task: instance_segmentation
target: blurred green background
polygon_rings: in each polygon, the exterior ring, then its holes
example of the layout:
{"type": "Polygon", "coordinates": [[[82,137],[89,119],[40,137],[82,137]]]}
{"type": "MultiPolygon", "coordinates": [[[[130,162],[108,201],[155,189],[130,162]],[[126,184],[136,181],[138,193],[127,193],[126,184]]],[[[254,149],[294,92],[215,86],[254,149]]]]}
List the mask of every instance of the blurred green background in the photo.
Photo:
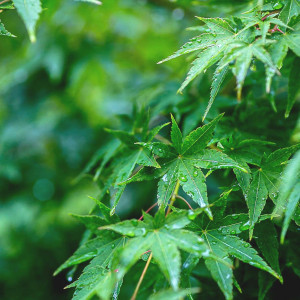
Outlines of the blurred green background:
{"type": "MultiPolygon", "coordinates": [[[[4,11],[0,16],[7,29],[18,38],[1,37],[0,56],[0,278],[0,299],[8,300],[23,299],[70,299],[72,291],[62,289],[68,284],[66,273],[53,278],[52,273],[77,247],[84,229],[68,213],[87,214],[94,204],[87,196],[97,197],[98,187],[88,175],[75,180],[94,154],[109,138],[104,128],[123,128],[128,125],[135,105],[151,107],[154,115],[162,114],[166,120],[170,111],[180,118],[180,113],[193,112],[183,126],[185,133],[193,128],[203,113],[207,102],[201,95],[209,92],[210,80],[202,82],[201,89],[193,96],[193,88],[189,97],[175,94],[188,67],[183,57],[164,65],[157,65],[158,61],[168,56],[196,32],[186,31],[187,27],[199,25],[194,16],[222,16],[240,9],[244,1],[222,7],[227,1],[103,0],[103,6],[96,6],[71,0],[44,0],[42,16],[38,23],[36,43],[30,44],[24,25],[15,11],[4,11]]],[[[135,194],[127,190],[117,212],[123,217],[132,216],[145,207],[145,203],[153,200],[154,194],[143,199],[143,191],[134,186],[135,194]]],[[[234,91],[231,96],[226,98],[226,106],[232,106],[236,103],[234,91]]],[[[296,121],[294,116],[288,123],[287,130],[293,130],[296,121]]],[[[209,189],[214,190],[215,184],[209,181],[209,189]]],[[[224,103],[221,96],[215,106],[224,103]]]]}
{"type": "Polygon", "coordinates": [[[15,11],[6,11],[1,14],[1,20],[17,38],[1,37],[0,60],[0,220],[0,298],[5,300],[24,299],[70,299],[72,291],[62,289],[67,284],[66,273],[52,278],[53,271],[72,253],[79,243],[83,228],[68,213],[88,213],[93,204],[87,195],[97,197],[97,185],[89,178],[84,178],[75,184],[75,179],[92,156],[108,137],[102,128],[109,127],[117,128],[126,116],[131,114],[134,101],[164,101],[158,110],[172,111],[170,107],[183,100],[176,93],[179,82],[173,84],[173,78],[180,78],[185,71],[178,69],[178,64],[157,67],[156,62],[167,56],[189,37],[183,29],[195,22],[191,11],[185,11],[183,1],[181,6],[167,1],[121,0],[109,0],[98,6],[68,0],[56,1],[43,1],[43,10],[37,29],[37,43],[30,44],[24,25],[15,11]],[[191,19],[184,18],[187,13],[191,19]]]}

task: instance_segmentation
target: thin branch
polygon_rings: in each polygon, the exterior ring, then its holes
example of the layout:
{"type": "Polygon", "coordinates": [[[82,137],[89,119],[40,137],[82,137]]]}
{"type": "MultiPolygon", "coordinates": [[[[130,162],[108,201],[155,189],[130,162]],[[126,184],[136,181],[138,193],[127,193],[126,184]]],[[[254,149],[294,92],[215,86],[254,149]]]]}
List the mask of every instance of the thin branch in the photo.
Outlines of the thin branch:
{"type": "Polygon", "coordinates": [[[168,207],[168,209],[166,215],[167,216],[170,212],[171,208],[173,205],[176,199],[176,197],[178,194],[179,189],[180,185],[180,181],[178,179],[173,193],[171,199],[170,203],[168,207]]]}
{"type": "Polygon", "coordinates": [[[261,20],[264,21],[270,16],[276,14],[277,14],[282,10],[279,9],[277,10],[275,10],[271,12],[264,16],[261,20]]]}
{"type": "Polygon", "coordinates": [[[1,5],[7,2],[10,2],[12,0],[4,0],[0,2],[0,6],[1,5]]]}
{"type": "MultiPolygon", "coordinates": [[[[159,204],[157,202],[155,203],[144,212],[147,213],[151,210],[157,205],[159,204]]],[[[141,221],[143,219],[143,215],[137,220],[141,221]]]]}
{"type": "Polygon", "coordinates": [[[134,292],[131,298],[131,300],[135,300],[137,296],[139,289],[145,276],[147,270],[150,264],[151,260],[153,256],[152,252],[148,258],[147,262],[141,275],[138,282],[134,292]]]}
{"type": "Polygon", "coordinates": [[[186,199],[180,196],[181,195],[176,195],[176,198],[180,199],[185,202],[190,209],[193,210],[193,209],[186,199]]]}

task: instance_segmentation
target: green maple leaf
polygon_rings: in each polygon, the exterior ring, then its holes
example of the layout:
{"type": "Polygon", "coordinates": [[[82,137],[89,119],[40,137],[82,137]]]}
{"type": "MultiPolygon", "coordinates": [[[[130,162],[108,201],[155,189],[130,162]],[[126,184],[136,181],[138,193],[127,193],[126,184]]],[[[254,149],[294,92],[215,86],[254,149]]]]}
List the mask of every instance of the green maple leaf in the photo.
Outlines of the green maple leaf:
{"type": "MultiPolygon", "coordinates": [[[[204,257],[205,263],[215,281],[216,281],[226,298],[227,299],[233,299],[233,285],[235,281],[232,268],[228,267],[232,263],[232,256],[250,265],[265,271],[269,273],[280,280],[282,280],[281,276],[270,267],[268,265],[258,254],[256,250],[248,243],[239,238],[237,235],[242,232],[249,229],[249,216],[246,214],[236,214],[232,215],[228,215],[217,222],[210,222],[205,225],[198,218],[194,220],[188,228],[191,229],[200,235],[205,241],[210,250],[215,256],[219,257],[228,262],[229,265],[227,265],[209,257],[204,257]]],[[[266,216],[262,216],[261,220],[270,218],[270,214],[266,216]]]]}
{"type": "Polygon", "coordinates": [[[272,153],[268,156],[263,157],[260,168],[252,173],[252,180],[250,184],[249,189],[245,197],[249,209],[250,229],[250,238],[252,238],[253,230],[254,226],[258,219],[266,203],[267,198],[270,197],[274,201],[276,201],[279,192],[279,188],[278,179],[282,174],[283,169],[283,165],[289,158],[299,147],[299,144],[291,147],[280,149],[272,153]]]}
{"type": "Polygon", "coordinates": [[[289,225],[293,217],[296,212],[297,206],[299,205],[300,195],[300,186],[299,182],[300,172],[300,152],[298,151],[294,158],[290,162],[286,169],[284,170],[282,183],[280,185],[279,192],[279,196],[273,214],[273,216],[285,214],[281,236],[281,243],[283,243],[289,225]]]}
{"type": "Polygon", "coordinates": [[[128,179],[137,166],[149,166],[157,168],[161,168],[150,151],[139,144],[141,140],[147,142],[152,141],[159,131],[169,123],[167,123],[156,127],[149,131],[148,130],[148,123],[142,130],[141,137],[134,133],[118,130],[106,130],[117,138],[122,143],[112,142],[98,153],[95,158],[85,169],[91,169],[95,161],[102,159],[100,166],[97,170],[95,175],[95,179],[98,179],[106,166],[110,161],[111,165],[107,171],[108,173],[100,198],[103,197],[108,189],[112,189],[113,206],[111,210],[111,214],[114,214],[115,210],[122,195],[125,189],[125,185],[118,184],[128,179]]]}
{"type": "Polygon", "coordinates": [[[178,290],[179,286],[181,262],[181,257],[179,249],[183,250],[189,253],[193,253],[199,257],[204,256],[209,256],[210,254],[202,238],[192,232],[182,229],[187,225],[202,211],[194,212],[190,211],[174,212],[164,217],[164,210],[160,209],[154,218],[147,214],[144,214],[144,221],[130,220],[102,227],[102,230],[107,229],[112,230],[118,233],[129,237],[133,237],[123,248],[120,252],[116,253],[115,262],[115,267],[118,268],[117,277],[120,280],[138,260],[142,254],[150,250],[154,259],[162,272],[174,290],[178,290]]]}
{"type": "Polygon", "coordinates": [[[279,18],[286,24],[288,24],[290,21],[292,17],[297,16],[300,14],[300,1],[298,0],[287,0],[279,15],[279,18]]]}
{"type": "Polygon", "coordinates": [[[181,186],[186,194],[191,197],[193,201],[203,208],[209,217],[212,218],[207,195],[207,189],[205,181],[205,177],[201,169],[209,169],[211,170],[225,168],[237,168],[247,173],[246,169],[222,152],[210,149],[205,149],[212,138],[213,131],[222,116],[222,114],[207,124],[193,131],[183,139],[181,132],[172,116],[172,125],[171,136],[172,144],[168,145],[161,143],[143,143],[144,147],[150,150],[156,155],[162,157],[159,161],[161,168],[153,171],[148,169],[143,169],[130,179],[128,182],[144,180],[149,180],[155,178],[160,178],[158,185],[158,202],[160,206],[166,206],[175,190],[181,186]]]}
{"type": "Polygon", "coordinates": [[[271,57],[264,47],[270,43],[266,38],[267,34],[271,24],[279,25],[283,27],[288,27],[285,23],[278,19],[274,18],[269,18],[264,21],[256,17],[245,17],[238,19],[245,26],[238,31],[238,24],[229,19],[211,18],[198,18],[203,22],[207,28],[208,32],[204,33],[182,46],[182,48],[169,57],[159,63],[166,61],[191,52],[198,51],[199,53],[197,57],[193,62],[192,66],[185,80],[179,90],[179,93],[198,75],[217,62],[219,62],[219,65],[214,76],[211,95],[207,110],[204,116],[205,117],[215,98],[218,92],[227,72],[226,66],[235,61],[234,67],[232,69],[237,81],[238,100],[241,98],[241,92],[247,72],[254,57],[259,61],[265,64],[265,66],[275,72],[279,73],[276,67],[272,61],[271,57]],[[262,40],[255,40],[255,26],[259,27],[262,40]]]}
{"type": "Polygon", "coordinates": [[[7,31],[4,25],[1,21],[0,19],[0,35],[8,36],[12,37],[16,37],[14,35],[7,31]]]}
{"type": "Polygon", "coordinates": [[[116,283],[115,269],[111,269],[112,260],[113,256],[120,248],[124,246],[125,242],[125,237],[120,237],[110,241],[106,243],[102,242],[102,244],[95,247],[94,251],[97,251],[97,254],[91,261],[84,269],[78,280],[68,286],[68,288],[72,287],[76,288],[74,295],[72,299],[77,300],[83,300],[90,299],[96,295],[105,300],[110,298],[116,283]]]}
{"type": "Polygon", "coordinates": [[[40,0],[13,0],[14,6],[15,6],[27,29],[31,42],[35,42],[36,38],[35,34],[35,30],[36,24],[39,18],[39,16],[42,10],[40,0]]]}
{"type": "Polygon", "coordinates": [[[53,274],[56,275],[65,269],[82,263],[91,260],[89,264],[84,268],[82,273],[78,279],[66,287],[76,287],[73,299],[78,300],[84,300],[89,299],[96,295],[105,300],[110,298],[113,289],[119,287],[115,275],[115,269],[111,269],[113,255],[119,248],[123,247],[126,242],[126,237],[107,231],[99,231],[98,227],[121,221],[117,215],[110,216],[110,209],[100,202],[94,199],[98,205],[99,210],[103,216],[89,215],[86,216],[72,215],[85,225],[88,230],[87,233],[91,232],[97,235],[94,239],[90,239],[91,235],[88,234],[79,247],[70,258],[65,261],[53,274]]]}

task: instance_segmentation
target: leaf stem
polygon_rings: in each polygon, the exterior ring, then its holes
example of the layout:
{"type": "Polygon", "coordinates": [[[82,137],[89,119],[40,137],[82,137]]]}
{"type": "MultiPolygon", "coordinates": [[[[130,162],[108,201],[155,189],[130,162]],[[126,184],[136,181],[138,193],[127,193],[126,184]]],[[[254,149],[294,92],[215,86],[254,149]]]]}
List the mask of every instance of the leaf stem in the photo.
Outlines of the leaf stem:
{"type": "MultiPolygon", "coordinates": [[[[147,213],[151,210],[157,205],[159,204],[157,202],[155,203],[144,212],[147,213]]],[[[143,219],[143,215],[137,220],[141,221],[143,219]]]]}
{"type": "Polygon", "coordinates": [[[279,9],[277,10],[275,10],[271,12],[264,16],[261,20],[264,21],[270,16],[276,14],[277,14],[282,10],[279,9]]]}
{"type": "Polygon", "coordinates": [[[131,300],[135,300],[138,293],[140,287],[145,276],[147,270],[150,264],[153,254],[151,252],[150,256],[149,256],[145,266],[141,275],[138,282],[134,292],[131,298],[131,300]]]}
{"type": "Polygon", "coordinates": [[[180,196],[181,195],[176,195],[176,198],[180,199],[185,202],[190,209],[193,210],[193,209],[186,199],[180,196]]]}
{"type": "Polygon", "coordinates": [[[168,207],[168,209],[166,214],[167,216],[170,212],[171,208],[171,205],[172,207],[176,199],[176,197],[178,194],[179,189],[180,185],[180,181],[178,179],[173,193],[171,199],[170,203],[168,207]]]}
{"type": "Polygon", "coordinates": [[[12,1],[10,0],[4,0],[0,2],[0,6],[1,5],[7,2],[12,1]]]}

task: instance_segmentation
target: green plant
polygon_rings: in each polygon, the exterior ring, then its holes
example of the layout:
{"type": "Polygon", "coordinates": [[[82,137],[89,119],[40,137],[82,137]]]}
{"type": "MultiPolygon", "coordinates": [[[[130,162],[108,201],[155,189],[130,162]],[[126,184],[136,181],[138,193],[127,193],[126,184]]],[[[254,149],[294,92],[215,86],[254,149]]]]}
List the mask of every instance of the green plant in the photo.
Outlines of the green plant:
{"type": "MultiPolygon", "coordinates": [[[[190,30],[201,32],[165,61],[190,53],[193,61],[191,68],[179,91],[187,90],[180,103],[169,109],[168,105],[154,103],[151,98],[136,105],[131,116],[123,118],[119,129],[107,130],[112,137],[95,155],[78,179],[86,174],[92,175],[100,191],[90,214],[85,216],[74,215],[87,229],[77,250],[54,274],[71,267],[69,275],[71,281],[79,264],[87,262],[79,278],[67,287],[75,287],[74,299],[87,299],[97,296],[103,299],[122,297],[122,288],[127,289],[133,298],[168,299],[193,298],[192,294],[199,292],[206,293],[213,299],[220,296],[214,289],[213,279],[227,299],[232,299],[237,292],[242,292],[243,288],[239,283],[247,273],[252,283],[256,281],[257,273],[253,273],[252,267],[262,270],[259,274],[258,287],[249,297],[263,299],[276,279],[283,283],[282,269],[291,268],[299,276],[296,233],[299,222],[299,124],[296,128],[298,108],[296,104],[299,88],[300,46],[300,3],[296,0],[281,1],[243,1],[243,14],[237,12],[234,17],[222,18],[209,18],[199,17],[200,25],[190,30]],[[124,192],[126,187],[141,185],[147,190],[150,181],[152,203],[144,204],[144,198],[138,199],[146,210],[139,219],[122,220],[117,216],[119,203],[125,202],[124,192]],[[281,227],[281,243],[289,246],[279,251],[277,233],[281,227]],[[211,179],[216,189],[209,192],[206,185],[211,179]],[[173,111],[170,118],[168,109],[173,111]],[[208,103],[205,109],[202,102],[208,103]],[[237,98],[234,90],[236,84],[237,98]]],[[[32,41],[34,25],[27,25],[32,41]]],[[[232,1],[222,1],[223,5],[232,6],[232,1]]],[[[187,1],[182,1],[182,7],[188,6],[187,1]]],[[[216,2],[208,0],[208,6],[216,2]]]]}

